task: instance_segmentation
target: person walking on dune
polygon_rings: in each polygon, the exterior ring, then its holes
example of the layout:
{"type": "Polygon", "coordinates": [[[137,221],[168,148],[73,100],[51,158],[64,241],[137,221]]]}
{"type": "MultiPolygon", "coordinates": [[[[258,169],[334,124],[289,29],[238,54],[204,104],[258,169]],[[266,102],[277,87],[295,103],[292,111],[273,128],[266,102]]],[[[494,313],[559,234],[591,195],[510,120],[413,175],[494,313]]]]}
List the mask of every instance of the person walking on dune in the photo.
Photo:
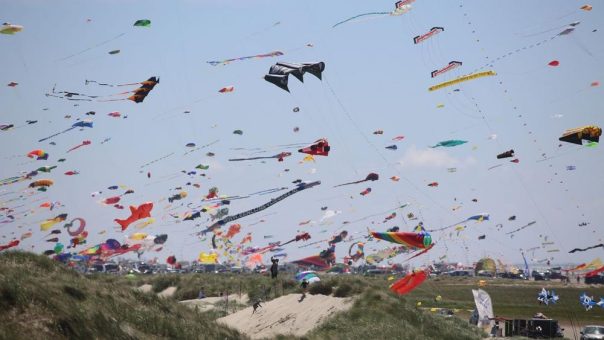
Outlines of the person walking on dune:
{"type": "Polygon", "coordinates": [[[272,263],[270,271],[271,271],[271,277],[272,279],[276,279],[278,275],[278,264],[279,260],[273,257],[271,257],[271,261],[272,263]]]}
{"type": "Polygon", "coordinates": [[[254,314],[259,307],[262,307],[261,302],[259,299],[258,301],[254,302],[253,307],[253,313],[251,314],[254,314]]]}

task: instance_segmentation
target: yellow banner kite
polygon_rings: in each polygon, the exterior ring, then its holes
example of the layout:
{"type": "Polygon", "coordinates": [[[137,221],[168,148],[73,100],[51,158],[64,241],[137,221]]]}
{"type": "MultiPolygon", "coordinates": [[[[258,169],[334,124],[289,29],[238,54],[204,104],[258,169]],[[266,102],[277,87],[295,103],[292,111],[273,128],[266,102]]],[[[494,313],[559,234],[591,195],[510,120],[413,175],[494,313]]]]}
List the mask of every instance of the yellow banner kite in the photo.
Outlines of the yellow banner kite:
{"type": "Polygon", "coordinates": [[[433,91],[449,86],[459,83],[479,78],[489,76],[494,76],[497,74],[493,71],[492,70],[488,71],[477,73],[467,75],[459,77],[455,79],[438,84],[433,86],[428,89],[429,91],[433,91]]]}

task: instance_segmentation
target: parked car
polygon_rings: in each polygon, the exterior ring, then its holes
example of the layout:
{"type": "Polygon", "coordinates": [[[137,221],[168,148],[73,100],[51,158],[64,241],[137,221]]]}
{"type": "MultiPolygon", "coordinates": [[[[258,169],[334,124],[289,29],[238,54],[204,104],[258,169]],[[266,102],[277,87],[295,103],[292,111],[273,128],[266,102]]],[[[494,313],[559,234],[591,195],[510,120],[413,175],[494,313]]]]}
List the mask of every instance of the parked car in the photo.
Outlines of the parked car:
{"type": "Polygon", "coordinates": [[[582,340],[603,339],[604,339],[604,326],[594,325],[587,325],[582,329],[580,333],[581,335],[580,339],[582,340]]]}
{"type": "Polygon", "coordinates": [[[104,272],[107,273],[111,273],[115,274],[119,273],[121,269],[120,266],[114,263],[107,263],[103,265],[104,269],[104,272]]]}
{"type": "Polygon", "coordinates": [[[550,279],[549,272],[546,271],[544,272],[533,270],[531,274],[535,281],[549,281],[550,279]]]}
{"type": "Polygon", "coordinates": [[[604,276],[600,274],[592,276],[588,277],[585,277],[584,281],[586,285],[587,284],[604,284],[604,276]]]}
{"type": "Polygon", "coordinates": [[[518,279],[525,280],[527,279],[524,275],[523,273],[517,273],[506,272],[498,274],[500,275],[498,276],[502,278],[513,279],[518,279]]]}
{"type": "Polygon", "coordinates": [[[133,269],[134,271],[135,272],[141,274],[152,274],[153,272],[151,266],[145,263],[136,263],[133,269]]]}
{"type": "Polygon", "coordinates": [[[456,270],[446,273],[450,276],[459,277],[471,277],[472,275],[473,274],[469,271],[465,270],[456,270]]]}
{"type": "Polygon", "coordinates": [[[565,281],[569,278],[568,277],[562,274],[561,271],[551,271],[549,274],[549,278],[552,279],[560,279],[561,281],[565,281]]]}

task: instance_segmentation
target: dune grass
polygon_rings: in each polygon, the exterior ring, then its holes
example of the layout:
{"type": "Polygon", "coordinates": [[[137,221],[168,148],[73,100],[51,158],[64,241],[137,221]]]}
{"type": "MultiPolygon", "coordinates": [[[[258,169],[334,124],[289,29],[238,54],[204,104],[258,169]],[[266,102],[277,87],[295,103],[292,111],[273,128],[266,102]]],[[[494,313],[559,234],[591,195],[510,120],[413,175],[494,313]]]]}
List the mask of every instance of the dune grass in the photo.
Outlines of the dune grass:
{"type": "Polygon", "coordinates": [[[156,338],[201,339],[241,339],[246,337],[238,332],[216,324],[212,318],[180,305],[173,300],[159,298],[153,294],[146,294],[135,290],[121,278],[106,276],[102,278],[96,276],[86,277],[43,256],[20,252],[7,252],[0,255],[0,333],[1,339],[65,339],[70,338],[85,339],[141,339],[156,338]]]}

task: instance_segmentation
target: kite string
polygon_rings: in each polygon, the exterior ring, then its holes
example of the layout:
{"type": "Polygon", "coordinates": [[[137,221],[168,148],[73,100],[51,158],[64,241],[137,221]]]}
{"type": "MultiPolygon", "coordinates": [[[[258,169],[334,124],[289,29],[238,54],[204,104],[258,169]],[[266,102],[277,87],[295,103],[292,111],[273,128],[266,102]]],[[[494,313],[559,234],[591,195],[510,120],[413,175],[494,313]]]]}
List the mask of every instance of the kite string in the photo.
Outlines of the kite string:
{"type": "Polygon", "coordinates": [[[342,111],[363,138],[375,151],[386,164],[388,167],[392,169],[402,178],[418,192],[422,194],[432,201],[436,205],[451,215],[451,213],[443,206],[439,203],[435,201],[432,197],[427,194],[419,189],[415,184],[402,174],[399,170],[392,166],[385,157],[379,150],[367,137],[362,130],[354,120],[335,92],[331,86],[327,78],[324,77],[325,82],[336,101],[339,105],[342,111]]]}

